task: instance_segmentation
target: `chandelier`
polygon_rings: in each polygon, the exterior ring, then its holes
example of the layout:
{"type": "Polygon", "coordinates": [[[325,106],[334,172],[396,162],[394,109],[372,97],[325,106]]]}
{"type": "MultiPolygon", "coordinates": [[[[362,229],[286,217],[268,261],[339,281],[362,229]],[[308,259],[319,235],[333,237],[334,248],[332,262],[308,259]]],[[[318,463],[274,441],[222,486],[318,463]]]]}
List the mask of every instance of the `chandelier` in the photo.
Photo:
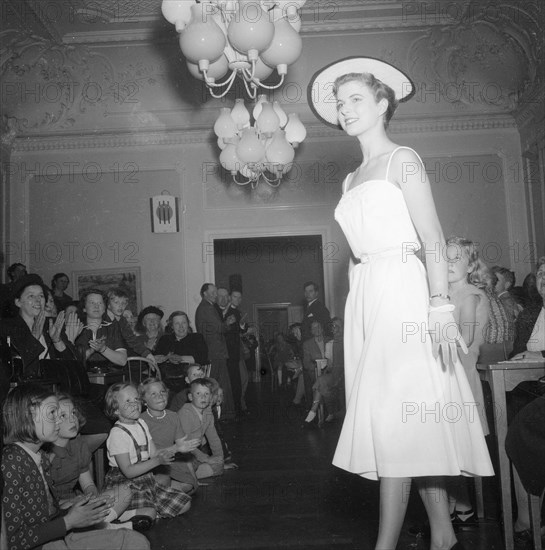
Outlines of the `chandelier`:
{"type": "Polygon", "coordinates": [[[278,187],[284,175],[291,169],[295,154],[294,149],[306,138],[306,130],[296,114],[287,115],[277,101],[269,103],[265,95],[260,95],[252,112],[254,123],[252,127],[250,113],[244,104],[244,99],[236,99],[233,109],[222,108],[214,126],[221,152],[219,159],[222,166],[231,173],[234,182],[238,185],[250,184],[252,189],[256,188],[261,179],[272,187],[278,187]],[[239,173],[244,179],[236,178],[239,173]]]}
{"type": "Polygon", "coordinates": [[[220,98],[229,92],[237,75],[242,78],[247,92],[252,99],[256,99],[258,87],[269,90],[278,88],[283,84],[288,66],[298,59],[302,50],[302,41],[299,33],[301,22],[298,11],[307,0],[202,0],[197,3],[192,0],[163,0],[162,13],[167,20],[176,26],[181,50],[186,58],[189,71],[194,76],[204,81],[213,97],[220,98]],[[262,82],[271,75],[276,68],[280,80],[274,85],[266,85],[262,82]],[[217,82],[230,72],[225,80],[217,82]]]}

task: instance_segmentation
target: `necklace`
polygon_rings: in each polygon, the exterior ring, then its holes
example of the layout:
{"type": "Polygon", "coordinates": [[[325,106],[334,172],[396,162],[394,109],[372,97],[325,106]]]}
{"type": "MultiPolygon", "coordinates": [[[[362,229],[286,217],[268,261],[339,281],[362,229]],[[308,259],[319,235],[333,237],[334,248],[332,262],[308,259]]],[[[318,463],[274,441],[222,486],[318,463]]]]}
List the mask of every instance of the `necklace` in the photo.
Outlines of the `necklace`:
{"type": "Polygon", "coordinates": [[[163,410],[163,412],[162,416],[157,416],[157,417],[153,415],[149,412],[149,409],[146,409],[147,414],[151,417],[155,419],[161,419],[165,417],[166,415],[166,410],[163,410]]]}

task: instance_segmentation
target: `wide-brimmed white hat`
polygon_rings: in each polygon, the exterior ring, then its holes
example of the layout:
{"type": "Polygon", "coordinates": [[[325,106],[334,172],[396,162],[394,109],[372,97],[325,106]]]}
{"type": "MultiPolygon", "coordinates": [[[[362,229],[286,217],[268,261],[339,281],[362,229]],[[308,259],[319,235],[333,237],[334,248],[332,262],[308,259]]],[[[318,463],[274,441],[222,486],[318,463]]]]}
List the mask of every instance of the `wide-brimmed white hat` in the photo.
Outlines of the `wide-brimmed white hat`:
{"type": "Polygon", "coordinates": [[[315,73],[311,79],[307,91],[308,102],[315,115],[323,122],[331,126],[339,128],[336,100],[333,91],[333,85],[336,79],[344,74],[355,73],[371,73],[395,92],[396,99],[400,102],[406,101],[414,95],[415,87],[411,79],[403,72],[389,63],[376,58],[357,56],[353,56],[336,61],[324,67],[315,73]]]}

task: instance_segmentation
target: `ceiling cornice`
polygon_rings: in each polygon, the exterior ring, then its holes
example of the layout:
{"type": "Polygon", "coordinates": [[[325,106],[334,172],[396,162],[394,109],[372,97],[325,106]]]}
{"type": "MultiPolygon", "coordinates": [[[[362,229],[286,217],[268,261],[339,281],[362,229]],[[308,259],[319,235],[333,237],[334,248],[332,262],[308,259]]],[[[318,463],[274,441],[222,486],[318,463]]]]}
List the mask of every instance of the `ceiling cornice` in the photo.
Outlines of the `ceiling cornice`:
{"type": "MultiPolygon", "coordinates": [[[[12,153],[60,150],[95,149],[125,148],[132,147],[150,147],[205,143],[211,141],[212,137],[210,128],[189,129],[177,129],[161,132],[156,131],[132,133],[117,133],[82,135],[33,136],[19,137],[13,141],[12,153]]],[[[484,131],[516,128],[516,124],[512,116],[504,114],[489,116],[465,116],[417,119],[411,118],[399,119],[390,125],[390,134],[402,134],[444,132],[484,131]]],[[[305,124],[307,131],[307,141],[314,140],[337,138],[343,134],[316,122],[305,124]]]]}
{"type": "MultiPolygon", "coordinates": [[[[7,0],[22,5],[35,16],[55,41],[70,44],[100,44],[125,42],[170,41],[176,39],[176,34],[160,13],[161,0],[139,2],[137,7],[132,0],[78,0],[49,0],[50,4],[58,3],[62,17],[54,22],[49,15],[60,11],[40,8],[39,0],[7,0]]],[[[307,36],[341,33],[393,29],[403,30],[440,25],[450,24],[463,16],[464,6],[454,9],[452,0],[435,0],[431,3],[390,0],[342,0],[326,1],[311,0],[301,10],[302,25],[301,36],[307,36]]]]}

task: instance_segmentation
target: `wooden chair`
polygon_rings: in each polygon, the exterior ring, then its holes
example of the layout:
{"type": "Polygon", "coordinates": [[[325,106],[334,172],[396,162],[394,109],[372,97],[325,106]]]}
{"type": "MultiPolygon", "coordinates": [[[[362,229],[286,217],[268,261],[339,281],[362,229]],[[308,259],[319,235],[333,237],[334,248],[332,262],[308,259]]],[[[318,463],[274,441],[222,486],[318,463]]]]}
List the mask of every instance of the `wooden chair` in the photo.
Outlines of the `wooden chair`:
{"type": "Polygon", "coordinates": [[[139,384],[143,380],[150,377],[155,377],[161,379],[161,373],[158,367],[150,360],[146,358],[138,356],[132,356],[127,359],[127,362],[123,370],[125,381],[133,382],[139,384]]]}

